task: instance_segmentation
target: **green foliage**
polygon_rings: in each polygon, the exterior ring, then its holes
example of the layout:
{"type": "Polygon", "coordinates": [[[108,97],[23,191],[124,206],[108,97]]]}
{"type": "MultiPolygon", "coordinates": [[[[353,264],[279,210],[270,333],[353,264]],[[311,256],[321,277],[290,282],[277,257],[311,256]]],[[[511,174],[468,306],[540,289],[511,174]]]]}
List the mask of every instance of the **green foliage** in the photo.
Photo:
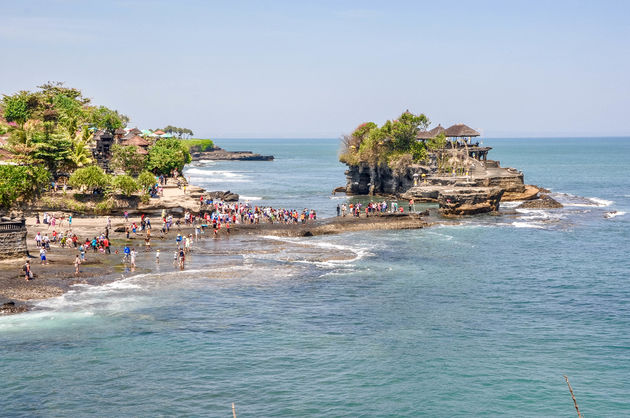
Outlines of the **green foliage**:
{"type": "Polygon", "coordinates": [[[163,131],[170,134],[175,135],[179,138],[184,138],[193,136],[194,134],[192,130],[185,128],[180,128],[173,126],[169,125],[161,129],[163,131]]]}
{"type": "Polygon", "coordinates": [[[426,141],[427,148],[430,150],[435,150],[444,148],[446,146],[447,140],[443,132],[437,136],[426,141]]]}
{"type": "Polygon", "coordinates": [[[126,175],[120,175],[114,177],[112,181],[112,186],[118,191],[122,194],[126,196],[130,196],[138,191],[139,187],[137,182],[130,176],[126,175]]]}
{"type": "Polygon", "coordinates": [[[148,191],[152,186],[156,184],[156,180],[155,176],[151,173],[147,171],[144,171],[138,176],[137,181],[138,185],[142,188],[143,191],[148,191]]]}
{"type": "Polygon", "coordinates": [[[202,152],[210,150],[214,148],[214,144],[212,140],[208,139],[188,139],[181,142],[187,148],[189,152],[202,152]]]}
{"type": "Polygon", "coordinates": [[[54,175],[61,170],[69,170],[89,164],[92,159],[90,147],[91,133],[87,127],[91,126],[112,131],[120,127],[124,127],[129,118],[103,106],[88,106],[91,100],[84,98],[80,90],[64,86],[62,82],[49,82],[39,86],[36,92],[21,91],[9,96],[5,95],[2,101],[3,113],[8,122],[16,122],[17,126],[10,128],[9,149],[15,156],[15,160],[23,164],[44,164],[54,175]]]}
{"type": "Polygon", "coordinates": [[[50,179],[50,175],[45,168],[38,166],[28,166],[0,165],[0,208],[7,209],[19,202],[27,202],[39,195],[47,185],[50,179]]]}
{"type": "Polygon", "coordinates": [[[104,106],[90,107],[88,114],[89,121],[92,127],[108,131],[113,132],[117,129],[125,127],[129,120],[127,116],[120,114],[118,111],[110,109],[104,106]]]}
{"type": "Polygon", "coordinates": [[[110,213],[115,206],[116,204],[115,200],[111,197],[108,197],[95,205],[95,211],[100,214],[103,214],[110,213]]]}
{"type": "Polygon", "coordinates": [[[423,114],[415,115],[407,111],[400,115],[398,119],[386,121],[380,128],[373,122],[365,123],[356,128],[350,136],[344,138],[345,147],[340,156],[340,161],[354,165],[361,163],[366,163],[374,165],[383,164],[390,164],[394,161],[402,161],[400,155],[408,155],[414,161],[422,160],[427,158],[427,152],[423,143],[417,141],[417,135],[420,129],[426,129],[429,123],[427,117],[423,114]]]}
{"type": "Polygon", "coordinates": [[[180,173],[186,163],[187,164],[192,160],[189,152],[180,140],[172,138],[164,138],[158,140],[149,150],[149,154],[147,168],[157,174],[170,174],[172,170],[177,169],[180,173]]]}
{"type": "Polygon", "coordinates": [[[142,171],[146,163],[146,156],[138,153],[137,147],[131,145],[127,146],[115,145],[112,148],[112,157],[110,161],[110,165],[113,169],[121,171],[129,175],[135,176],[142,171]]]}
{"type": "Polygon", "coordinates": [[[30,154],[30,156],[35,163],[40,163],[46,166],[51,173],[56,173],[61,170],[65,170],[73,167],[74,164],[72,158],[73,149],[72,142],[64,138],[54,137],[47,139],[38,139],[34,141],[34,148],[30,154]]]}
{"type": "Polygon", "coordinates": [[[4,95],[3,99],[4,117],[8,122],[14,122],[21,126],[30,118],[32,111],[29,106],[29,93],[22,91],[12,96],[4,95]]]}
{"type": "Polygon", "coordinates": [[[95,165],[77,169],[70,177],[69,183],[73,188],[80,189],[85,189],[89,191],[93,191],[98,189],[102,189],[108,186],[110,182],[110,180],[106,173],[99,167],[95,165]]]}

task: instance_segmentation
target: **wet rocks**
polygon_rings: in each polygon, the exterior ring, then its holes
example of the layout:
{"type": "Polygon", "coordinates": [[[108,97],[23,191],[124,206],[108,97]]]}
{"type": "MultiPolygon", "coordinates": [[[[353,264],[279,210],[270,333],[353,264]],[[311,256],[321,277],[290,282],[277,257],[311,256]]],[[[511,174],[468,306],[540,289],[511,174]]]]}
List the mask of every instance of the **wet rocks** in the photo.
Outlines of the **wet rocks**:
{"type": "Polygon", "coordinates": [[[215,147],[211,150],[202,152],[191,152],[192,161],[207,160],[230,160],[253,161],[273,161],[275,156],[257,154],[250,151],[227,151],[219,147],[215,147]]]}
{"type": "Polygon", "coordinates": [[[0,305],[0,314],[11,314],[20,313],[28,311],[28,309],[26,305],[16,305],[14,301],[9,301],[0,305]]]}
{"type": "Polygon", "coordinates": [[[504,192],[502,188],[483,188],[456,188],[441,190],[438,197],[439,209],[440,215],[448,217],[470,215],[493,212],[498,211],[501,198],[504,192]]]}
{"type": "Polygon", "coordinates": [[[557,201],[546,194],[542,194],[538,199],[526,201],[519,205],[516,209],[552,209],[561,208],[564,206],[557,201]]]}
{"type": "Polygon", "coordinates": [[[219,191],[207,192],[203,195],[206,200],[222,200],[228,202],[235,202],[239,200],[239,194],[233,193],[229,191],[219,191]]]}

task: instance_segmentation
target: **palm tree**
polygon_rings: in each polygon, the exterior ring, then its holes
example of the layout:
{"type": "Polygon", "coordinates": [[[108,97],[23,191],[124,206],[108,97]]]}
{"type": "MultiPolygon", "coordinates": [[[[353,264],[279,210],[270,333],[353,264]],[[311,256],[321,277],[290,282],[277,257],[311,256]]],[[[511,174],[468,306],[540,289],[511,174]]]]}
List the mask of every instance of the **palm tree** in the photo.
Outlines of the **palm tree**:
{"type": "Polygon", "coordinates": [[[93,137],[93,133],[88,129],[84,127],[81,131],[76,132],[75,136],[71,138],[72,144],[72,152],[70,156],[74,168],[80,168],[91,163],[93,161],[90,147],[93,137]]]}

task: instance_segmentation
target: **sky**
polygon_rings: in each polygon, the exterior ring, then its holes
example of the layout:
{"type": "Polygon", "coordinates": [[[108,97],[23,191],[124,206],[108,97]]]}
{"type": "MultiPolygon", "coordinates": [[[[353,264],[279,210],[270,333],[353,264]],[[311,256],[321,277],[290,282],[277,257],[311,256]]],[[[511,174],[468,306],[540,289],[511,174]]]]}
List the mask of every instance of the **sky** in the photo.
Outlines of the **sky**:
{"type": "Polygon", "coordinates": [[[433,126],[466,123],[488,137],[589,136],[630,136],[630,1],[343,1],[148,1],[0,0],[0,93],[11,94],[20,90],[31,90],[48,81],[62,81],[81,90],[96,103],[116,109],[132,118],[130,125],[148,129],[172,125],[192,129],[197,137],[222,138],[332,138],[348,133],[363,121],[385,122],[406,110],[427,115],[433,126]]]}

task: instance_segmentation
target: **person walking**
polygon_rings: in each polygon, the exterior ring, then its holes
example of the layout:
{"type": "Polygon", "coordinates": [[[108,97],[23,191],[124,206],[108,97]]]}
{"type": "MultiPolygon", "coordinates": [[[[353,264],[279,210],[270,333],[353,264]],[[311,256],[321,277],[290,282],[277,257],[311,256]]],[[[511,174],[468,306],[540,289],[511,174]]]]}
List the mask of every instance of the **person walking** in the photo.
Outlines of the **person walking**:
{"type": "Polygon", "coordinates": [[[81,261],[79,256],[78,253],[75,257],[74,263],[75,269],[75,277],[79,276],[80,272],[80,267],[81,261]]]}

